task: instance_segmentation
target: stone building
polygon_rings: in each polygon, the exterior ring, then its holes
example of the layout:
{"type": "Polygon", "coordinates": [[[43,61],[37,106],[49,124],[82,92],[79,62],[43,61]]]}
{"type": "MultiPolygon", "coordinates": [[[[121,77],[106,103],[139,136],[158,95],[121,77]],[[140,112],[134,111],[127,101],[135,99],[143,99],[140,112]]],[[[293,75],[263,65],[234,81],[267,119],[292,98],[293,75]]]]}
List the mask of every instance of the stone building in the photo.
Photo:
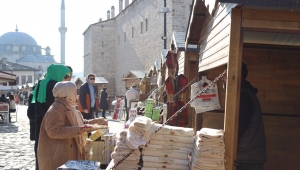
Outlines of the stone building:
{"type": "MultiPolygon", "coordinates": [[[[91,72],[94,73],[98,76],[102,76],[109,82],[108,89],[116,95],[123,95],[125,92],[125,85],[123,79],[124,75],[133,70],[147,70],[154,64],[155,60],[160,59],[161,53],[164,48],[164,42],[162,38],[164,34],[164,14],[157,11],[157,9],[164,6],[164,0],[134,0],[129,4],[129,0],[125,0],[125,5],[123,11],[123,0],[119,0],[119,14],[115,16],[115,9],[112,5],[111,11],[107,10],[107,20],[103,21],[99,18],[99,22],[90,25],[84,32],[84,76],[91,72]]],[[[171,10],[166,15],[167,48],[169,49],[173,31],[185,31],[187,27],[190,13],[190,5],[192,4],[192,0],[166,0],[166,6],[171,10]]]]}

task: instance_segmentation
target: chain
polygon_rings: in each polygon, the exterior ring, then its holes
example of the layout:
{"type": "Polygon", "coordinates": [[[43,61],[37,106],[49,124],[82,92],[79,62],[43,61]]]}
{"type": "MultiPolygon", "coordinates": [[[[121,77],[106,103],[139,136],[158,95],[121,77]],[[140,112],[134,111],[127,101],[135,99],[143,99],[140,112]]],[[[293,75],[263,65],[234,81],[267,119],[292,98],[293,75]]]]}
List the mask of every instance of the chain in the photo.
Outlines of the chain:
{"type": "MultiPolygon", "coordinates": [[[[176,117],[179,114],[185,109],[186,109],[187,105],[195,101],[196,98],[201,94],[207,90],[214,84],[222,77],[223,77],[226,72],[226,70],[224,70],[223,73],[222,73],[211,82],[203,89],[188,102],[173,115],[161,126],[155,131],[155,134],[162,129],[165,125],[169,123],[169,121],[176,117]]],[[[126,155],[118,162],[111,168],[109,169],[112,170],[115,168],[121,163],[135,151],[136,150],[131,150],[130,153],[129,153],[126,155]]]]}
{"type": "Polygon", "coordinates": [[[112,170],[115,168],[121,163],[135,151],[136,150],[132,150],[119,161],[111,168],[109,169],[112,170]]]}
{"type": "Polygon", "coordinates": [[[201,91],[196,95],[188,102],[174,114],[163,124],[161,124],[163,125],[154,132],[156,133],[163,128],[163,126],[169,123],[169,121],[173,119],[174,118],[185,109],[186,109],[187,105],[195,101],[196,98],[201,94],[207,90],[214,84],[222,77],[223,77],[226,72],[226,70],[224,70],[223,73],[222,73],[211,82],[201,91]]]}

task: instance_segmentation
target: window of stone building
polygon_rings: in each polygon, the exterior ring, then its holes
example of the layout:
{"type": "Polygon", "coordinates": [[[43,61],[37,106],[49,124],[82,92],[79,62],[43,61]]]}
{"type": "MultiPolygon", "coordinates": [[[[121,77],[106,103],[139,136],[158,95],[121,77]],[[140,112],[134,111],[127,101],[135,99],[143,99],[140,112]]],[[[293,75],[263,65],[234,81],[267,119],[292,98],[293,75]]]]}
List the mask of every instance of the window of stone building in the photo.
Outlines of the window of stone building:
{"type": "Polygon", "coordinates": [[[104,41],[102,41],[102,47],[104,47],[104,41]]]}
{"type": "Polygon", "coordinates": [[[120,43],[120,36],[118,36],[118,46],[120,43]]]}
{"type": "Polygon", "coordinates": [[[19,46],[15,45],[17,46],[13,46],[13,51],[17,52],[18,50],[19,52],[19,46]]]}
{"type": "Polygon", "coordinates": [[[33,46],[33,51],[36,52],[36,48],[34,47],[33,46]]]}
{"type": "Polygon", "coordinates": [[[32,76],[28,76],[28,83],[32,83],[32,76]]]}
{"type": "Polygon", "coordinates": [[[26,51],[26,47],[24,46],[22,46],[22,51],[26,51]]]}
{"type": "Polygon", "coordinates": [[[134,27],[132,27],[132,38],[134,38],[134,27]]]}
{"type": "Polygon", "coordinates": [[[141,22],[141,34],[143,34],[143,22],[141,22]]]}
{"type": "Polygon", "coordinates": [[[10,45],[9,47],[8,45],[6,48],[7,51],[10,51],[11,49],[10,45]]]}
{"type": "Polygon", "coordinates": [[[124,32],[124,42],[126,42],[126,32],[124,32]]]}
{"type": "Polygon", "coordinates": [[[146,26],[145,30],[148,31],[148,19],[146,19],[145,22],[145,28],[146,26]]]}
{"type": "Polygon", "coordinates": [[[21,83],[22,85],[26,83],[26,76],[21,76],[21,83]]]}

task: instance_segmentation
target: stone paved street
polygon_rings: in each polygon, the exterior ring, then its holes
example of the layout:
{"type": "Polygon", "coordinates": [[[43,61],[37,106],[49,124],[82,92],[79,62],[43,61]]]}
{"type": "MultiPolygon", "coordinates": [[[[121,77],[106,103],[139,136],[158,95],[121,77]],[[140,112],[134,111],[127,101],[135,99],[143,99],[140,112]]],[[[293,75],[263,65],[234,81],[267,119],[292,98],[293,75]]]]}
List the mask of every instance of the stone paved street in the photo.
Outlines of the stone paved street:
{"type": "MultiPolygon", "coordinates": [[[[33,145],[34,147],[34,141],[30,141],[29,136],[29,121],[27,117],[27,106],[22,106],[18,105],[18,120],[16,123],[14,115],[12,119],[12,123],[6,124],[0,123],[0,170],[7,170],[11,169],[16,170],[35,170],[35,161],[33,145]]],[[[121,122],[109,120],[110,132],[114,132],[117,133],[123,130],[123,121],[121,122]]],[[[106,118],[111,119],[110,114],[108,114],[106,118]]]]}

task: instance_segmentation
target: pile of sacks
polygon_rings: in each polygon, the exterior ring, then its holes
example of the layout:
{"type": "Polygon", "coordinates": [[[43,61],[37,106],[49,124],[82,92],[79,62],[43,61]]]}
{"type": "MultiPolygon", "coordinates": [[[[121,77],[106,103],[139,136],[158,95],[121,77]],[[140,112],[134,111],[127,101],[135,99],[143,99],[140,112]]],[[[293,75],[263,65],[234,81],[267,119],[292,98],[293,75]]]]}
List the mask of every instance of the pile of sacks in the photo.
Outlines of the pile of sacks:
{"type": "Polygon", "coordinates": [[[194,129],[190,128],[175,127],[166,125],[159,131],[154,135],[155,131],[162,125],[156,123],[153,129],[152,127],[150,131],[148,136],[143,136],[147,139],[145,140],[150,139],[149,143],[143,147],[142,154],[143,166],[142,170],[152,170],[160,168],[164,168],[164,170],[189,170],[189,164],[188,155],[192,152],[194,140],[194,129]]]}
{"type": "MultiPolygon", "coordinates": [[[[133,150],[134,149],[129,148],[126,143],[126,139],[127,137],[128,131],[125,130],[120,132],[120,138],[117,140],[116,145],[113,152],[112,151],[111,157],[114,164],[116,164],[117,163],[133,150]]],[[[120,170],[129,169],[136,170],[140,168],[140,165],[139,165],[141,153],[140,153],[139,149],[135,149],[133,153],[128,157],[120,164],[118,166],[115,170],[120,170]]]]}
{"type": "Polygon", "coordinates": [[[206,128],[202,128],[201,130],[197,132],[196,138],[194,146],[194,150],[192,154],[192,162],[191,169],[194,170],[225,170],[224,163],[225,144],[224,143],[224,132],[225,131],[221,130],[206,128]]]}
{"type": "Polygon", "coordinates": [[[149,135],[148,134],[148,133],[154,131],[151,129],[154,129],[154,125],[155,123],[149,118],[142,116],[137,116],[134,121],[130,124],[129,128],[129,132],[126,139],[126,143],[130,149],[137,149],[138,147],[146,144],[148,138],[144,137],[149,135]]]}

